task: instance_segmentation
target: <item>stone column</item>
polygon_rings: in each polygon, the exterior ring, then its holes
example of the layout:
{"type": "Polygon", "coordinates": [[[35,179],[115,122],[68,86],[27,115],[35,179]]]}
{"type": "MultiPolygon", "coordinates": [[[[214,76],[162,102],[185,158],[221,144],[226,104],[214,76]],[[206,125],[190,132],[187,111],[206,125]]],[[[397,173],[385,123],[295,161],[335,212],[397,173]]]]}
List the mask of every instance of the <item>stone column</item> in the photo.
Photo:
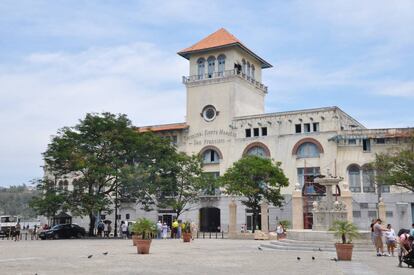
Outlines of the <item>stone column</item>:
{"type": "Polygon", "coordinates": [[[304,220],[303,213],[303,201],[301,187],[299,183],[295,184],[295,189],[292,194],[292,229],[304,229],[303,218],[304,220]]]}
{"type": "Polygon", "coordinates": [[[233,198],[229,204],[229,238],[235,238],[237,234],[237,205],[233,198]]]}
{"type": "Polygon", "coordinates": [[[343,184],[343,188],[341,191],[341,201],[345,204],[347,213],[347,219],[349,222],[353,222],[353,214],[352,197],[352,193],[349,189],[349,184],[345,182],[343,184]]]}
{"type": "Polygon", "coordinates": [[[380,197],[378,205],[378,216],[382,221],[383,226],[385,224],[386,226],[386,212],[385,205],[383,201],[383,199],[384,198],[380,197]]]}
{"type": "Polygon", "coordinates": [[[265,233],[267,233],[269,232],[268,223],[268,203],[265,201],[261,203],[261,231],[265,233]]]}

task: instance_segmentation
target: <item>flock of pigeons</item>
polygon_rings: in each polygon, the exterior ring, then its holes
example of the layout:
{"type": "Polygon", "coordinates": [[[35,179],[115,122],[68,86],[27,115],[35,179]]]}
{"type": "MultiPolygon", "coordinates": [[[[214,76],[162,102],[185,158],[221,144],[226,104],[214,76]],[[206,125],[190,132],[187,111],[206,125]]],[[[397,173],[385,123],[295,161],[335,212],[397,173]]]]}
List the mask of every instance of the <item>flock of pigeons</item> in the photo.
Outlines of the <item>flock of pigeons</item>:
{"type": "MultiPolygon", "coordinates": [[[[337,262],[339,260],[336,258],[332,258],[329,260],[337,262]]],[[[263,251],[262,247],[259,246],[258,248],[257,246],[258,250],[263,251]]],[[[316,259],[316,257],[314,256],[312,256],[312,261],[315,261],[316,259]]],[[[296,258],[298,262],[299,261],[301,260],[301,257],[298,257],[296,258]]],[[[322,249],[320,248],[318,248],[318,251],[322,251],[322,249]]]]}

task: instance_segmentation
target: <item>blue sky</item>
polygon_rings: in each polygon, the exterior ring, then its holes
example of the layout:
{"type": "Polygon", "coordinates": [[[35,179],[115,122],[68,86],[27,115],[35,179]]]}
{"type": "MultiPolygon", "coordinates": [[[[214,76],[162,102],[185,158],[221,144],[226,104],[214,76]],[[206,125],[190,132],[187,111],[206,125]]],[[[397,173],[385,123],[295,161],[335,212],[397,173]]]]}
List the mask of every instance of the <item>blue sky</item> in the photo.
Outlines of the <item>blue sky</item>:
{"type": "Polygon", "coordinates": [[[42,155],[52,135],[62,126],[72,126],[88,112],[110,111],[116,113],[126,113],[136,126],[184,121],[185,109],[185,88],[181,83],[181,76],[188,73],[187,61],[175,54],[178,50],[189,46],[223,26],[251,49],[272,64],[273,68],[265,70],[262,82],[270,88],[266,101],[266,112],[282,111],[327,106],[338,106],[370,128],[401,127],[414,127],[414,0],[389,1],[371,0],[315,1],[155,1],[47,1],[1,0],[0,5],[0,120],[2,132],[0,136],[0,186],[22,184],[42,175],[42,155]]]}

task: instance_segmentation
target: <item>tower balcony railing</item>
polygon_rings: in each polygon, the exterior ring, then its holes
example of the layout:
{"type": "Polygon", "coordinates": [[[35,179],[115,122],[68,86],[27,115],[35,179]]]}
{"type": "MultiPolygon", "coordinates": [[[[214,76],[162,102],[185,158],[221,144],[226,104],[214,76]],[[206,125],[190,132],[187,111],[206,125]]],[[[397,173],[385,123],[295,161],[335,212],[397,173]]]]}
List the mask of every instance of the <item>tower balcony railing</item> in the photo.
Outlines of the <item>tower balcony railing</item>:
{"type": "Polygon", "coordinates": [[[236,69],[232,69],[234,70],[227,70],[220,72],[216,72],[203,74],[199,75],[183,76],[182,82],[185,84],[200,84],[216,80],[227,79],[235,77],[238,77],[243,79],[247,81],[254,86],[259,89],[266,93],[267,93],[268,87],[256,80],[252,77],[241,71],[236,69]]]}

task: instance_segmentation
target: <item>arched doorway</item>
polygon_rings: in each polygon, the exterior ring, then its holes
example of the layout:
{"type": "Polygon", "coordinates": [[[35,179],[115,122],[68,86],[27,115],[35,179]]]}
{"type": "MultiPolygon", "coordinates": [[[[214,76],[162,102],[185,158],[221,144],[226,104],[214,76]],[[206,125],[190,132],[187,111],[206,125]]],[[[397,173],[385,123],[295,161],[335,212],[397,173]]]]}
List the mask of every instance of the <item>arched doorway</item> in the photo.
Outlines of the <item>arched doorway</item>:
{"type": "Polygon", "coordinates": [[[220,210],[219,208],[211,207],[203,207],[205,208],[201,208],[199,213],[200,215],[200,231],[203,232],[220,232],[221,228],[220,217],[220,210]]]}

